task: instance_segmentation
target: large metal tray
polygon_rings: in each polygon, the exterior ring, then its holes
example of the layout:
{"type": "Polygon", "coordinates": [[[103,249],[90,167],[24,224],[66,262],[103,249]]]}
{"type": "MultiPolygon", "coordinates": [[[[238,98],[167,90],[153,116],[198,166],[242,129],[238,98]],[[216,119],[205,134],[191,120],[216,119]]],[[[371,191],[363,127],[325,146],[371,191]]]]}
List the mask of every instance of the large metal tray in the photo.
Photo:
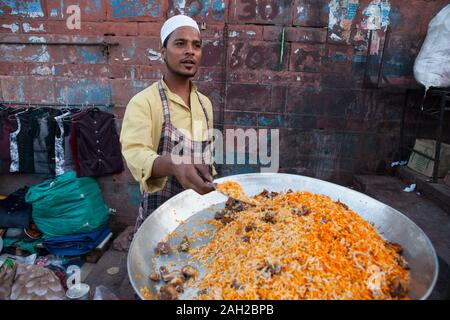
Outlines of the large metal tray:
{"type": "MultiPolygon", "coordinates": [[[[245,192],[251,196],[256,195],[264,189],[278,192],[290,189],[297,191],[306,191],[326,195],[333,199],[342,201],[366,220],[373,223],[386,239],[400,244],[404,249],[403,254],[411,269],[411,289],[409,294],[412,299],[426,299],[432,291],[436,282],[438,274],[438,261],[434,247],[424,232],[414,223],[400,212],[368,196],[345,187],[324,181],[308,177],[296,175],[275,173],[257,173],[224,177],[214,182],[219,182],[227,180],[235,181],[241,184],[245,192]]],[[[215,211],[223,207],[227,197],[215,192],[202,196],[191,190],[187,190],[172,198],[161,206],[145,221],[136,234],[129,250],[127,263],[129,279],[135,291],[141,299],[145,299],[139,290],[146,286],[155,298],[159,286],[148,279],[148,275],[162,264],[169,266],[169,269],[179,269],[189,261],[189,257],[185,253],[156,258],[154,254],[154,249],[157,243],[165,238],[169,233],[176,231],[180,233],[178,237],[171,239],[170,243],[175,246],[180,243],[180,236],[209,227],[203,221],[214,216],[215,211]]],[[[195,299],[196,292],[187,290],[179,299],[195,299]]],[[[194,246],[208,242],[208,237],[194,243],[194,246]]],[[[196,265],[199,269],[203,272],[202,266],[196,265]]]]}

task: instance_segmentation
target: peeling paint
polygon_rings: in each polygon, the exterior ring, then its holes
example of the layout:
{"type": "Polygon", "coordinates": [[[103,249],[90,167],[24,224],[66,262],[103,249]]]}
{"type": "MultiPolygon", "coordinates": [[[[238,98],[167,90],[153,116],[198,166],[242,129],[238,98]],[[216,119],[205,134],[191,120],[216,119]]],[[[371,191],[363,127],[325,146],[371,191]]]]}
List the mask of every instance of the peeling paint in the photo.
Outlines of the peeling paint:
{"type": "Polygon", "coordinates": [[[384,29],[385,32],[389,23],[389,15],[391,6],[388,0],[374,0],[363,10],[363,14],[365,17],[361,23],[361,28],[367,30],[375,30],[384,29]]]}
{"type": "Polygon", "coordinates": [[[256,34],[256,32],[252,31],[247,31],[246,34],[250,36],[255,36],[256,34]]]}
{"type": "Polygon", "coordinates": [[[40,0],[17,1],[15,0],[2,0],[1,3],[2,7],[9,7],[9,10],[5,11],[0,8],[0,14],[20,15],[31,18],[44,17],[44,13],[42,9],[41,2],[40,0]]]}
{"type": "Polygon", "coordinates": [[[160,52],[155,51],[151,49],[147,49],[147,57],[152,61],[159,61],[163,62],[162,57],[160,52]]]}
{"type": "Polygon", "coordinates": [[[30,42],[39,43],[45,43],[46,41],[47,40],[43,37],[31,36],[28,38],[30,42]]]}
{"type": "Polygon", "coordinates": [[[29,57],[30,60],[34,62],[50,62],[50,55],[49,55],[47,46],[45,46],[43,45],[40,52],[36,54],[29,57]]]}
{"type": "Polygon", "coordinates": [[[234,31],[230,31],[229,33],[229,37],[232,37],[233,38],[238,36],[240,34],[238,32],[234,31]]]}
{"type": "Polygon", "coordinates": [[[351,28],[359,6],[359,0],[348,0],[344,1],[336,0],[331,0],[329,3],[329,21],[328,28],[331,32],[330,39],[337,41],[345,41],[346,43],[350,43],[351,28]]]}
{"type": "Polygon", "coordinates": [[[53,65],[51,68],[47,66],[38,66],[31,70],[32,75],[33,74],[43,75],[55,75],[55,68],[53,65]]]}
{"type": "Polygon", "coordinates": [[[32,32],[43,32],[45,31],[44,26],[42,23],[36,28],[32,27],[29,23],[23,23],[23,29],[25,33],[32,32]]]}
{"type": "Polygon", "coordinates": [[[11,30],[11,32],[16,33],[19,29],[19,25],[15,23],[13,24],[3,24],[2,26],[3,28],[7,28],[11,30]]]}

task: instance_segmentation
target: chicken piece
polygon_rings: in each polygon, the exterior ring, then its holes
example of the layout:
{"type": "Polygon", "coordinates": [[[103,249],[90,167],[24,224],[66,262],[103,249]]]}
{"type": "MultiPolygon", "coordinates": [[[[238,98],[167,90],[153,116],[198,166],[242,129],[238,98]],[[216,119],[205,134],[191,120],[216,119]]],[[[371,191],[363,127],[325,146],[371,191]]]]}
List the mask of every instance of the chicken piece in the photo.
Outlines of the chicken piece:
{"type": "Polygon", "coordinates": [[[158,243],[156,248],[155,250],[156,254],[161,255],[167,255],[171,253],[172,251],[172,250],[169,243],[167,242],[162,241],[158,243]]]}
{"type": "Polygon", "coordinates": [[[163,275],[162,277],[165,282],[169,282],[175,278],[179,277],[183,277],[183,275],[178,271],[174,271],[163,275]]]}
{"type": "Polygon", "coordinates": [[[334,202],[337,204],[341,206],[346,210],[350,209],[349,208],[347,205],[341,202],[340,202],[339,198],[338,201],[334,202]]]}
{"type": "Polygon", "coordinates": [[[149,276],[149,278],[153,281],[157,282],[161,280],[161,274],[156,272],[152,272],[149,276]]]}
{"type": "Polygon", "coordinates": [[[276,223],[275,215],[276,217],[276,212],[271,211],[267,211],[269,212],[266,212],[263,218],[261,219],[265,222],[274,224],[275,223],[276,223]]]}
{"type": "Polygon", "coordinates": [[[180,245],[178,249],[179,249],[179,251],[185,252],[189,251],[190,247],[190,243],[188,237],[185,235],[184,235],[180,245]]]}
{"type": "Polygon", "coordinates": [[[252,223],[252,224],[247,225],[245,228],[245,232],[250,232],[257,229],[256,225],[252,223]]]}
{"type": "Polygon", "coordinates": [[[271,263],[269,261],[268,265],[268,269],[273,277],[273,275],[275,275],[280,274],[282,270],[282,266],[281,263],[277,262],[271,263]]]}
{"type": "Polygon", "coordinates": [[[170,280],[168,284],[174,287],[175,287],[176,291],[180,293],[184,291],[184,280],[185,280],[183,276],[179,276],[177,277],[176,277],[171,280],[170,280]]]}
{"type": "Polygon", "coordinates": [[[403,251],[402,247],[397,243],[393,242],[385,241],[385,245],[386,247],[391,249],[398,253],[399,254],[401,254],[403,251]]]}
{"type": "Polygon", "coordinates": [[[406,295],[408,291],[407,284],[401,279],[397,277],[392,281],[391,282],[389,286],[391,296],[395,298],[404,298],[406,295]]]}
{"type": "Polygon", "coordinates": [[[237,290],[239,290],[243,288],[243,285],[236,280],[238,279],[234,279],[231,285],[231,287],[237,290]]]}
{"type": "Polygon", "coordinates": [[[187,277],[194,277],[198,273],[197,269],[189,265],[185,265],[181,270],[182,274],[187,277]]]}
{"type": "Polygon", "coordinates": [[[306,215],[310,213],[310,208],[306,206],[300,206],[302,207],[293,208],[291,209],[291,213],[295,215],[302,216],[306,215]]]}
{"type": "Polygon", "coordinates": [[[176,300],[178,297],[179,293],[174,286],[170,285],[162,285],[160,289],[160,299],[163,300],[176,300]]]}

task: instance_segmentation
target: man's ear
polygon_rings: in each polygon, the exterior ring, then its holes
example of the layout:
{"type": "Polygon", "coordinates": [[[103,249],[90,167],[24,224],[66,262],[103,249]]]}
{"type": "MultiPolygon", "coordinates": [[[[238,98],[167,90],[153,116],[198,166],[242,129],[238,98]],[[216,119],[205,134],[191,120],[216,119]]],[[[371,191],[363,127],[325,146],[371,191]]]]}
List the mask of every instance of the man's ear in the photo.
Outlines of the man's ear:
{"type": "Polygon", "coordinates": [[[160,50],[161,56],[161,58],[164,60],[162,61],[166,61],[166,58],[167,50],[163,45],[160,50]]]}

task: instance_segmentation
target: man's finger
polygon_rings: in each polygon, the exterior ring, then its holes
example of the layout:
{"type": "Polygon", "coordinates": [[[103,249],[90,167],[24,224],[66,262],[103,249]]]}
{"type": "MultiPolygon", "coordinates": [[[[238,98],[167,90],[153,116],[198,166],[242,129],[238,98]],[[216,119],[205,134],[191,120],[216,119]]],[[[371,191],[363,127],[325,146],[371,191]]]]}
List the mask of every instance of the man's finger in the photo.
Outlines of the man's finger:
{"type": "Polygon", "coordinates": [[[201,176],[205,180],[208,182],[212,182],[213,180],[213,178],[210,172],[210,167],[205,165],[195,165],[196,168],[199,172],[201,176]]]}

